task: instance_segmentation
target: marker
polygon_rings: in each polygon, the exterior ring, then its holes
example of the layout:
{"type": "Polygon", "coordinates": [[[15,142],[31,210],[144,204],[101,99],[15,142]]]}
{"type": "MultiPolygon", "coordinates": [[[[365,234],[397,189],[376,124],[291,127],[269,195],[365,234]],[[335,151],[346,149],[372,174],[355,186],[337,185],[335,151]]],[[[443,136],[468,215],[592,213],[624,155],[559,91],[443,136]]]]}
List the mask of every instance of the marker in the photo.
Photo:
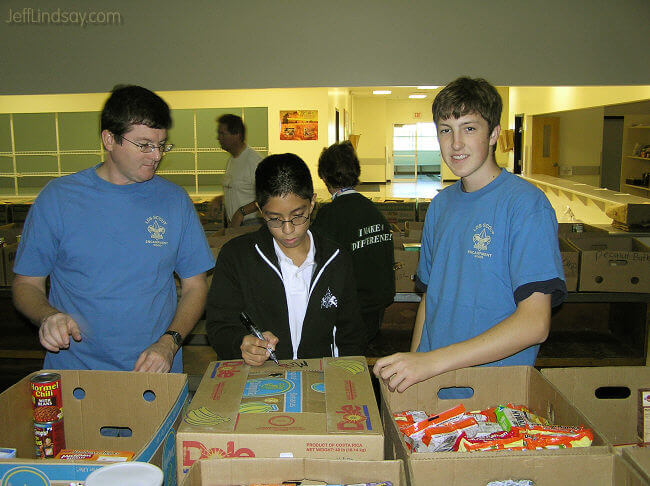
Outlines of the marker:
{"type": "MultiPolygon", "coordinates": [[[[251,334],[262,340],[266,340],[262,334],[256,327],[246,313],[242,311],[240,314],[241,321],[251,334]]],[[[278,360],[273,350],[267,348],[269,352],[269,357],[277,364],[279,364],[278,360]]]]}

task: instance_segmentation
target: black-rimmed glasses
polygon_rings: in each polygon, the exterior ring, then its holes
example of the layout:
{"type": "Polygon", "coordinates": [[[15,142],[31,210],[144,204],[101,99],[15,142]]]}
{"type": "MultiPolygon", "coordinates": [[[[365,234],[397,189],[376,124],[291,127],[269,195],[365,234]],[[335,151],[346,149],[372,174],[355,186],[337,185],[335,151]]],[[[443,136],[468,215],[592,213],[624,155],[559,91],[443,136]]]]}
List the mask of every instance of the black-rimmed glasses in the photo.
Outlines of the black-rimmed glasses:
{"type": "Polygon", "coordinates": [[[294,227],[304,225],[309,219],[309,215],[305,216],[301,214],[300,216],[296,216],[288,220],[284,220],[277,218],[265,219],[267,225],[272,228],[279,228],[283,227],[285,223],[291,223],[294,227]]]}
{"type": "Polygon", "coordinates": [[[160,150],[161,156],[168,152],[173,148],[174,144],[167,144],[155,145],[150,143],[144,144],[138,143],[130,140],[123,136],[120,137],[125,140],[138,147],[142,153],[152,153],[156,149],[160,150]]]}

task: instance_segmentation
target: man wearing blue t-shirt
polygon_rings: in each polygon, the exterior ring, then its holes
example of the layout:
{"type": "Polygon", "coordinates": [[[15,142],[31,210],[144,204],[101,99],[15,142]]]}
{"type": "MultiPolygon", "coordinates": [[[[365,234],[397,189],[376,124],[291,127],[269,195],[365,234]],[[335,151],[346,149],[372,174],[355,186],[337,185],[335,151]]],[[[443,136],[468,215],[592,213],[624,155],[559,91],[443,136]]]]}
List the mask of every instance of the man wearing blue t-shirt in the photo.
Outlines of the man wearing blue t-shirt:
{"type": "Polygon", "coordinates": [[[539,346],[549,334],[551,307],[557,305],[567,296],[557,238],[557,223],[554,211],[544,194],[532,185],[498,167],[493,153],[500,131],[501,99],[495,88],[483,79],[459,78],[443,89],[434,100],[432,109],[443,159],[460,181],[444,190],[432,200],[425,219],[417,278],[427,287],[417,313],[410,353],[398,353],[378,360],[373,371],[392,390],[403,391],[414,384],[448,371],[475,365],[534,365],[539,346]]]}
{"type": "Polygon", "coordinates": [[[101,164],[71,175],[52,180],[39,194],[28,215],[16,256],[13,294],[15,306],[39,327],[40,343],[48,350],[43,367],[58,369],[90,369],[156,372],[182,372],[181,344],[202,314],[208,289],[205,272],[215,264],[192,203],[185,190],[154,174],[164,153],[173,147],[167,143],[167,132],[172,123],[168,105],[153,92],[137,86],[121,86],[113,91],[101,113],[101,134],[106,160],[101,164]],[[173,273],[180,277],[182,295],[178,304],[173,273]],[[49,300],[46,294],[46,279],[50,277],[49,300]]]}

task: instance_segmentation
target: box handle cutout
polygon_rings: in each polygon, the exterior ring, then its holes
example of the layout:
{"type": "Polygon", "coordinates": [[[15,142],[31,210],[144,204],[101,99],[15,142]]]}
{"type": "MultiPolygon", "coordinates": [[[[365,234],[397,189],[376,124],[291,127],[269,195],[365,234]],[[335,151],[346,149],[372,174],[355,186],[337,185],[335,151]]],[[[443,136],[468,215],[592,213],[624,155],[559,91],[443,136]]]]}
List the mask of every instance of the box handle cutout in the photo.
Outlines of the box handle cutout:
{"type": "Polygon", "coordinates": [[[467,399],[471,398],[474,394],[474,390],[470,387],[447,387],[443,388],[440,388],[436,396],[440,399],[467,399]]]}
{"type": "Polygon", "coordinates": [[[83,400],[85,397],[86,393],[84,389],[80,387],[78,387],[73,390],[73,397],[79,400],[83,400]]]}
{"type": "Polygon", "coordinates": [[[609,260],[609,265],[612,266],[623,266],[628,264],[628,261],[626,260],[609,260]]]}
{"type": "Polygon", "coordinates": [[[143,394],[143,399],[148,402],[152,402],[156,399],[156,395],[154,391],[150,390],[146,390],[143,394]]]}
{"type": "Polygon", "coordinates": [[[107,437],[132,437],[132,429],[128,427],[106,426],[100,427],[100,435],[107,437]]]}
{"type": "Polygon", "coordinates": [[[595,397],[599,399],[625,399],[631,396],[631,391],[629,387],[623,386],[605,386],[599,387],[595,390],[595,397]]]}

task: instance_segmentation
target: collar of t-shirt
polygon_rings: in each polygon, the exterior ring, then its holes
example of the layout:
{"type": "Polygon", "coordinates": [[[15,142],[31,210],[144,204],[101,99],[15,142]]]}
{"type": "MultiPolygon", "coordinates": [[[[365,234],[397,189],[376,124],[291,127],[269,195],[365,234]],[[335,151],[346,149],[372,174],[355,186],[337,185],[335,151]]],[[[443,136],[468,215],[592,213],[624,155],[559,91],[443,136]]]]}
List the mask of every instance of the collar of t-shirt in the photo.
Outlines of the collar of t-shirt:
{"type": "Polygon", "coordinates": [[[309,299],[309,289],[315,266],[314,260],[315,252],[313,237],[310,231],[306,231],[310,241],[310,247],[306,259],[299,267],[295,265],[291,259],[286,256],[275,239],[273,240],[274,248],[281,270],[286,298],[288,311],[290,332],[292,341],[293,359],[297,359],[297,352],[301,339],[303,323],[307,308],[309,299]]]}
{"type": "Polygon", "coordinates": [[[331,195],[332,201],[336,199],[338,197],[342,195],[354,193],[358,192],[352,187],[345,187],[347,188],[342,188],[337,191],[331,195]]]}

